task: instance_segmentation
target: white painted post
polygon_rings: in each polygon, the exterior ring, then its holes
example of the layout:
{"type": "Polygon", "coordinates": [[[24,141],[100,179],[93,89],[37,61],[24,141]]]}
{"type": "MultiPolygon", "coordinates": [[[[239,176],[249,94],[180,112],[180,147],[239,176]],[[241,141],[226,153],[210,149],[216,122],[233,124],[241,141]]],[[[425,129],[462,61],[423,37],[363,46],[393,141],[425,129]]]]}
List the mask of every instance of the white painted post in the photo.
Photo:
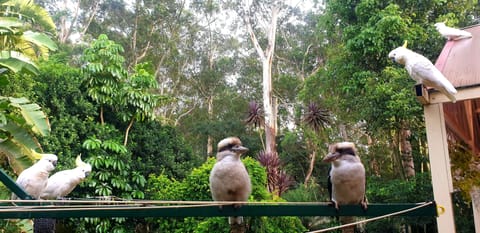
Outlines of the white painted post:
{"type": "Polygon", "coordinates": [[[438,233],[455,233],[455,226],[451,194],[453,191],[453,187],[448,149],[446,130],[442,103],[438,103],[436,104],[424,105],[424,111],[426,128],[429,154],[429,159],[431,167],[431,172],[434,197],[437,205],[443,207],[445,211],[444,213],[438,216],[437,221],[438,233]]]}
{"type": "Polygon", "coordinates": [[[474,217],[475,231],[476,232],[480,233],[480,188],[478,187],[473,187],[471,191],[472,205],[473,213],[474,217]]]}

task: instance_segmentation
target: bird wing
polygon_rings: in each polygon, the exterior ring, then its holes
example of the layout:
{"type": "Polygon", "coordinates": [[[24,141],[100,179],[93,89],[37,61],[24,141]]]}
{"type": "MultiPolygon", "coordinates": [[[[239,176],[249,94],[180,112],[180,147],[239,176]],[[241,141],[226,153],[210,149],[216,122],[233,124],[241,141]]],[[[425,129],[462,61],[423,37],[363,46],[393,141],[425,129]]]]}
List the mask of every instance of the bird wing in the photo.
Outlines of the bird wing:
{"type": "Polygon", "coordinates": [[[471,33],[464,30],[459,29],[446,26],[440,30],[439,31],[442,35],[443,36],[449,39],[457,39],[473,37],[471,33]]]}
{"type": "Polygon", "coordinates": [[[333,200],[332,197],[332,186],[331,175],[329,174],[327,178],[327,186],[329,194],[329,197],[331,201],[333,200]]]}
{"type": "Polygon", "coordinates": [[[54,198],[67,196],[82,180],[81,176],[79,175],[77,170],[72,169],[70,170],[64,170],[56,173],[49,178],[47,186],[42,194],[42,198],[47,198],[54,199],[54,198]]]}

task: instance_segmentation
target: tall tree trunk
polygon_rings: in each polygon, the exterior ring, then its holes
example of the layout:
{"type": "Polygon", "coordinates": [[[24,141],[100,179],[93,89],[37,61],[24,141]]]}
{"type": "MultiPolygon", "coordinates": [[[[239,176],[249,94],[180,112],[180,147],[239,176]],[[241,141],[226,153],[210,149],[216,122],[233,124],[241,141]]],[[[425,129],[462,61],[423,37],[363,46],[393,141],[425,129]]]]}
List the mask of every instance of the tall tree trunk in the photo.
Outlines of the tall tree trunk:
{"type": "Polygon", "coordinates": [[[309,168],[306,175],[304,183],[304,186],[307,187],[310,179],[313,172],[315,162],[316,158],[316,152],[317,151],[313,150],[310,155],[310,159],[309,168]]]}
{"type": "Polygon", "coordinates": [[[410,141],[411,132],[408,126],[404,123],[400,131],[400,137],[399,141],[400,151],[402,161],[403,171],[406,179],[407,178],[408,179],[414,176],[415,176],[414,161],[413,162],[412,147],[410,141]]]}
{"type": "MultiPolygon", "coordinates": [[[[207,138],[207,154],[208,156],[213,155],[213,139],[211,135],[209,134],[207,138]]],[[[213,98],[214,97],[210,96],[207,101],[208,101],[208,116],[211,121],[213,118],[213,98]]]]}
{"type": "Polygon", "coordinates": [[[63,9],[67,11],[68,11],[69,8],[73,8],[74,12],[73,17],[70,23],[70,25],[67,25],[67,18],[69,18],[65,15],[61,16],[59,28],[60,28],[60,32],[58,36],[60,43],[65,44],[67,41],[70,35],[71,35],[72,29],[76,23],[78,18],[80,6],[80,0],[78,0],[74,7],[66,1],[64,1],[64,5],[63,9]]]}
{"type": "Polygon", "coordinates": [[[265,151],[268,153],[272,153],[276,154],[276,142],[275,144],[277,126],[276,123],[276,105],[273,98],[272,76],[271,72],[276,38],[276,30],[278,18],[279,8],[273,6],[268,35],[268,45],[264,53],[253,31],[252,26],[248,17],[246,18],[247,30],[262,63],[263,92],[263,100],[265,119],[265,136],[266,146],[265,151]]]}
{"type": "Polygon", "coordinates": [[[104,114],[104,109],[102,105],[100,108],[100,119],[101,125],[104,125],[104,115],[103,112],[104,114]]]}
{"type": "Polygon", "coordinates": [[[80,35],[80,37],[83,37],[86,33],[91,23],[96,16],[97,11],[99,10],[101,1],[95,1],[94,5],[90,12],[89,11],[90,15],[89,14],[87,22],[88,23],[84,24],[84,28],[80,35]]]}
{"type": "Polygon", "coordinates": [[[127,146],[128,140],[129,132],[133,125],[135,119],[136,118],[132,116],[132,117],[127,127],[125,132],[124,141],[123,145],[126,146],[127,146]]]}

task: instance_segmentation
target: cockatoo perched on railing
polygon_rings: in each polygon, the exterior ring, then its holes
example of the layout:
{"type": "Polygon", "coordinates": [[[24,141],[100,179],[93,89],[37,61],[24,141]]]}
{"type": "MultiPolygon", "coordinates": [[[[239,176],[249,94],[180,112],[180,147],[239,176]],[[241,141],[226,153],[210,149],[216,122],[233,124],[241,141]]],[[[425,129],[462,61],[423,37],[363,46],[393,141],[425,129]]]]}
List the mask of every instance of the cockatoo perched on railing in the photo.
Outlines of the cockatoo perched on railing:
{"type": "MultiPolygon", "coordinates": [[[[328,178],[328,188],[331,201],[334,207],[338,209],[343,205],[360,205],[362,209],[367,210],[367,202],[365,194],[366,190],[366,179],[364,167],[358,155],[354,144],[350,142],[341,142],[331,145],[329,148],[329,152],[322,161],[331,163],[331,169],[328,178]]],[[[340,217],[340,222],[343,224],[353,223],[354,221],[353,217],[347,216],[340,217]]],[[[344,233],[349,232],[354,233],[354,226],[352,227],[348,227],[341,229],[344,233]]]]}
{"type": "Polygon", "coordinates": [[[92,169],[91,165],[86,163],[81,160],[81,156],[79,154],[75,160],[76,168],[68,170],[64,170],[56,173],[51,176],[48,180],[47,186],[43,192],[41,196],[42,199],[57,199],[62,198],[66,196],[79,184],[89,175],[92,169]]]}
{"type": "MultiPolygon", "coordinates": [[[[47,185],[49,173],[54,170],[58,159],[56,155],[52,154],[41,154],[36,152],[32,150],[33,157],[39,159],[35,164],[21,172],[16,181],[17,185],[24,189],[24,191],[30,195],[33,199],[38,199],[47,185]]],[[[16,195],[12,194],[12,199],[17,199],[16,195]]]]}
{"type": "Polygon", "coordinates": [[[441,35],[449,40],[458,40],[470,38],[472,37],[472,34],[470,32],[463,30],[446,26],[445,22],[439,22],[434,24],[437,30],[441,35]]]}
{"type": "MultiPolygon", "coordinates": [[[[248,151],[248,148],[242,146],[240,139],[236,137],[231,137],[221,140],[218,144],[218,151],[216,157],[217,160],[210,174],[209,180],[212,197],[214,201],[247,201],[251,191],[251,183],[249,175],[244,165],[240,159],[240,156],[244,153],[248,151]]],[[[233,225],[234,224],[240,225],[244,221],[242,216],[237,217],[229,217],[229,224],[233,225]]],[[[239,205],[234,207],[240,207],[239,205]]]]}
{"type": "Polygon", "coordinates": [[[404,65],[409,75],[419,84],[423,84],[427,86],[432,87],[436,89],[448,97],[452,102],[456,102],[455,93],[456,95],[457,91],[454,87],[436,67],[432,63],[432,62],[425,57],[406,48],[407,42],[405,41],[404,45],[393,50],[388,54],[389,58],[398,63],[404,65]]]}

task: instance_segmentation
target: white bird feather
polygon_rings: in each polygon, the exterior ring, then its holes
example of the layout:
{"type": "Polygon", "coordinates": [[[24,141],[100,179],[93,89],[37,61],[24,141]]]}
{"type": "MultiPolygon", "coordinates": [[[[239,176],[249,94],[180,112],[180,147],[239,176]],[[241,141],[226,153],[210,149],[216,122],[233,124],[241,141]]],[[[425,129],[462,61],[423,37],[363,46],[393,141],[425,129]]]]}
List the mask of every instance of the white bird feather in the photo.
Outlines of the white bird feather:
{"type": "Polygon", "coordinates": [[[445,22],[437,22],[439,23],[435,23],[434,25],[439,33],[445,38],[446,38],[449,40],[458,40],[470,38],[472,37],[472,34],[470,32],[463,30],[446,26],[445,22]]]}
{"type": "Polygon", "coordinates": [[[405,66],[405,68],[412,79],[413,79],[419,84],[423,84],[427,86],[432,87],[439,91],[448,97],[452,102],[456,102],[456,99],[455,95],[457,91],[451,83],[445,77],[433,64],[430,60],[423,56],[406,48],[406,41],[404,46],[396,48],[389,53],[388,57],[394,61],[405,66]]]}
{"type": "Polygon", "coordinates": [[[75,187],[79,184],[88,176],[92,169],[91,165],[86,163],[82,161],[80,155],[76,159],[76,168],[72,169],[66,170],[61,171],[54,174],[49,178],[47,186],[43,192],[41,196],[42,199],[57,199],[62,198],[66,196],[73,191],[75,187]]]}
{"type": "MultiPolygon", "coordinates": [[[[38,199],[47,185],[49,173],[54,170],[58,159],[56,155],[52,154],[40,154],[33,151],[37,156],[41,156],[40,160],[30,167],[21,172],[18,177],[16,181],[17,185],[24,189],[24,191],[32,197],[38,199]]],[[[12,194],[12,199],[17,199],[16,195],[12,194]]]]}

